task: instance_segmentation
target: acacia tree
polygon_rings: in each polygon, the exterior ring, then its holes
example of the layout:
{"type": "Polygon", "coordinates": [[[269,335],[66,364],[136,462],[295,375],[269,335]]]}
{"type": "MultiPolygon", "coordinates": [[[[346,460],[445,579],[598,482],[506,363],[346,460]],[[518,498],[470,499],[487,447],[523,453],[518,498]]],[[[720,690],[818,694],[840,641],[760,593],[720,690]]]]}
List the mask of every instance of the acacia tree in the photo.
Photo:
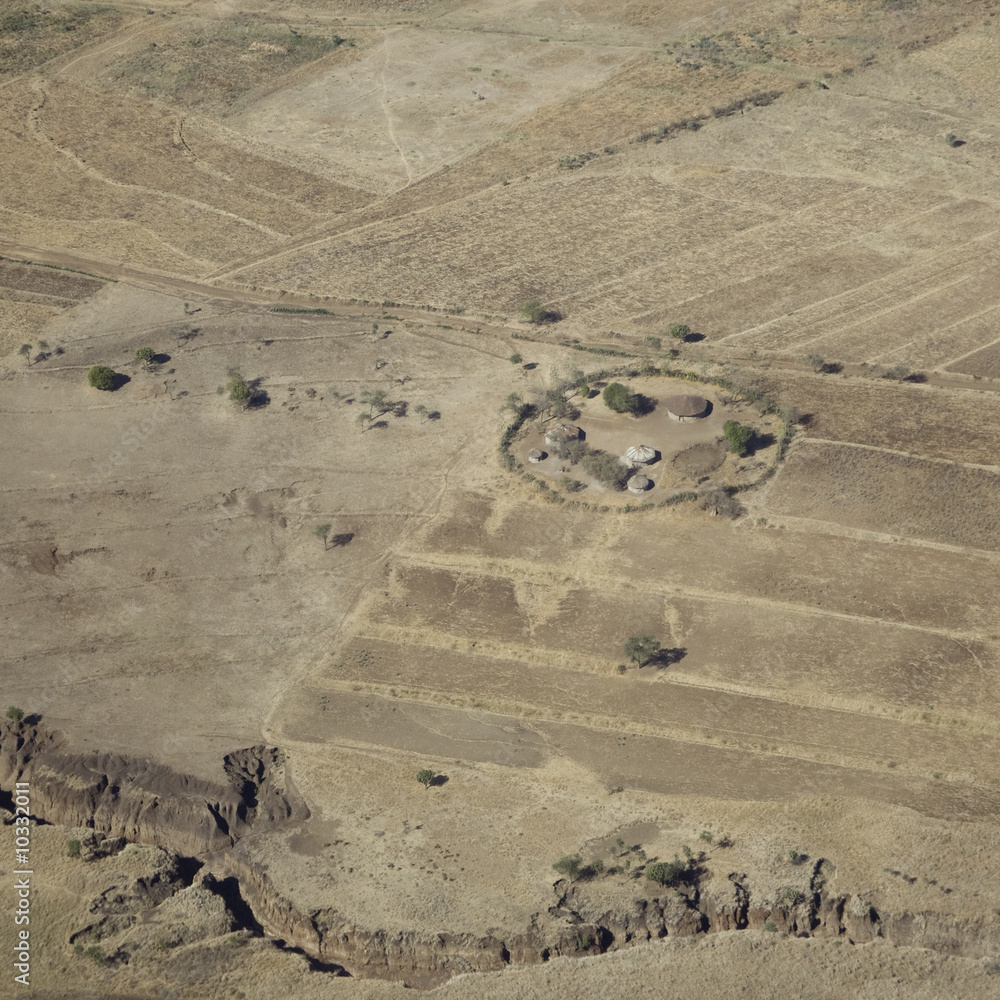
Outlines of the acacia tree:
{"type": "Polygon", "coordinates": [[[723,433],[728,444],[729,450],[742,457],[747,454],[754,432],[750,426],[741,424],[736,421],[730,420],[723,424],[723,433]]]}
{"type": "Polygon", "coordinates": [[[434,771],[425,768],[418,771],[416,777],[419,782],[424,785],[425,789],[430,787],[436,776],[434,771]]]}
{"type": "Polygon", "coordinates": [[[116,373],[109,367],[101,365],[94,365],[88,371],[88,382],[93,387],[103,391],[108,391],[114,388],[116,373]]]}
{"type": "Polygon", "coordinates": [[[135,353],[135,359],[148,368],[150,364],[155,356],[155,352],[151,347],[145,346],[137,349],[135,353]]]}
{"type": "Polygon", "coordinates": [[[20,356],[25,357],[29,367],[31,364],[31,358],[32,344],[26,343],[21,345],[18,352],[20,356]]]}
{"type": "Polygon", "coordinates": [[[312,532],[314,536],[322,540],[324,544],[324,550],[328,549],[328,537],[332,528],[332,524],[327,523],[317,525],[313,528],[312,532]]]}
{"type": "Polygon", "coordinates": [[[673,324],[669,330],[669,335],[680,342],[686,341],[691,332],[690,327],[686,324],[673,324]]]}
{"type": "Polygon", "coordinates": [[[641,668],[652,659],[662,648],[661,644],[655,637],[648,635],[631,636],[624,644],[624,654],[641,668]]]}

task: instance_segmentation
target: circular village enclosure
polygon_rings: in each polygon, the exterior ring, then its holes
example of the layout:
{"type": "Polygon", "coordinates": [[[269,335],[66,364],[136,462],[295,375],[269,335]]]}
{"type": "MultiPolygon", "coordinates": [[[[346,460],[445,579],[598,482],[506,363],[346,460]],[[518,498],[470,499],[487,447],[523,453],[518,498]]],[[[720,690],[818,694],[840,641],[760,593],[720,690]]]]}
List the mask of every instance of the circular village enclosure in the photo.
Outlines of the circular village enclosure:
{"type": "Polygon", "coordinates": [[[562,418],[544,417],[527,420],[511,443],[511,453],[524,470],[554,491],[586,497],[600,495],[602,505],[617,496],[623,501],[663,502],[673,496],[720,487],[744,487],[758,481],[766,469],[775,464],[784,427],[781,419],[715,385],[666,376],[646,375],[634,377],[612,377],[591,383],[589,397],[571,396],[571,412],[562,418]],[[613,457],[622,465],[621,489],[607,484],[588,468],[580,453],[596,451],[613,457]],[[640,414],[615,412],[606,405],[601,390],[614,380],[622,383],[643,402],[640,414]],[[731,420],[753,427],[754,434],[745,456],[729,451],[722,427],[731,420]],[[566,447],[580,441],[586,446],[566,447]]]}

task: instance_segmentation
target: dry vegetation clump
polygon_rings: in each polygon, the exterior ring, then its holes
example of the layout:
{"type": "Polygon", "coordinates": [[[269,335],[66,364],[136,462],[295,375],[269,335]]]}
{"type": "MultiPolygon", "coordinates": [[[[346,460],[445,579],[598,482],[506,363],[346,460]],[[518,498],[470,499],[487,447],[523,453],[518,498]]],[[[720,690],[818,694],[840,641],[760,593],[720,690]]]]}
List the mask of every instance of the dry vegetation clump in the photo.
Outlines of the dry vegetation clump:
{"type": "Polygon", "coordinates": [[[26,3],[5,3],[0,6],[0,80],[22,73],[117,27],[122,21],[122,12],[110,6],[83,4],[34,4],[26,3]]]}
{"type": "Polygon", "coordinates": [[[338,35],[294,30],[291,26],[267,24],[246,16],[232,20],[178,28],[166,41],[152,42],[142,51],[123,57],[110,65],[104,75],[109,81],[152,98],[190,109],[209,110],[231,109],[258,84],[277,77],[353,42],[338,35]]]}

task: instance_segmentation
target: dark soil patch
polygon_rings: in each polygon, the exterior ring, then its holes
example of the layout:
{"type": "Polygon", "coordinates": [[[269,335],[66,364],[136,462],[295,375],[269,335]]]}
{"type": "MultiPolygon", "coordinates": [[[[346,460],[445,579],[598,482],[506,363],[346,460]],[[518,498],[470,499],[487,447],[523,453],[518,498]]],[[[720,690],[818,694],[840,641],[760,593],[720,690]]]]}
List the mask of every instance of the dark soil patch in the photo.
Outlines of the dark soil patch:
{"type": "Polygon", "coordinates": [[[726,456],[726,450],[723,444],[698,444],[684,450],[675,456],[672,462],[674,468],[686,475],[695,477],[709,474],[723,464],[726,456]]]}

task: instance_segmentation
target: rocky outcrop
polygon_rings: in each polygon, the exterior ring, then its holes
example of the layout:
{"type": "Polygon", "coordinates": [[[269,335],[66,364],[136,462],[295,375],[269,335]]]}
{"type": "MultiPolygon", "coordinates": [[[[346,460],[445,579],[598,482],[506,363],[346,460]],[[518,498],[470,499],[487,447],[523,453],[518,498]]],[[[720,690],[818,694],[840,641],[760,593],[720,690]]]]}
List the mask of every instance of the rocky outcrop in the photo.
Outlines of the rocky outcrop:
{"type": "Polygon", "coordinates": [[[309,812],[289,781],[280,752],[261,746],[240,750],[224,759],[229,784],[200,780],[148,759],[117,754],[69,754],[62,751],[60,737],[37,724],[13,724],[0,723],[0,788],[12,789],[16,781],[31,781],[31,814],[50,823],[73,827],[88,827],[128,841],[166,846],[178,854],[193,855],[231,848],[257,821],[304,820],[309,812]]]}
{"type": "MultiPolygon", "coordinates": [[[[303,913],[273,885],[265,865],[253,857],[244,838],[253,828],[307,819],[308,811],[289,780],[281,752],[260,745],[231,753],[223,761],[228,784],[201,781],[146,759],[111,754],[73,755],[63,752],[58,736],[37,725],[0,723],[0,806],[16,780],[31,780],[31,813],[41,821],[94,830],[86,850],[108,853],[121,849],[121,839],[154,845],[184,856],[224,851],[225,880],[204,876],[199,891],[182,897],[214,930],[244,926],[249,934],[264,931],[314,960],[319,968],[361,977],[400,980],[417,987],[432,987],[460,973],[495,971],[509,964],[537,964],[558,956],[587,956],[659,939],[749,929],[803,937],[835,938],[854,944],[880,939],[978,959],[1000,952],[1000,922],[955,919],[952,915],[933,912],[885,914],[862,897],[828,891],[828,862],[816,861],[808,893],[778,902],[756,898],[747,874],[731,872],[727,891],[700,892],[701,870],[683,886],[660,889],[654,897],[633,899],[624,909],[602,906],[597,885],[556,881],[554,903],[546,912],[533,915],[527,927],[497,935],[365,928],[331,906],[303,913]]],[[[93,901],[91,921],[78,935],[130,932],[138,912],[172,898],[192,882],[181,857],[149,881],[115,885],[93,901]]],[[[128,961],[128,948],[123,944],[119,960],[128,961]]]]}

